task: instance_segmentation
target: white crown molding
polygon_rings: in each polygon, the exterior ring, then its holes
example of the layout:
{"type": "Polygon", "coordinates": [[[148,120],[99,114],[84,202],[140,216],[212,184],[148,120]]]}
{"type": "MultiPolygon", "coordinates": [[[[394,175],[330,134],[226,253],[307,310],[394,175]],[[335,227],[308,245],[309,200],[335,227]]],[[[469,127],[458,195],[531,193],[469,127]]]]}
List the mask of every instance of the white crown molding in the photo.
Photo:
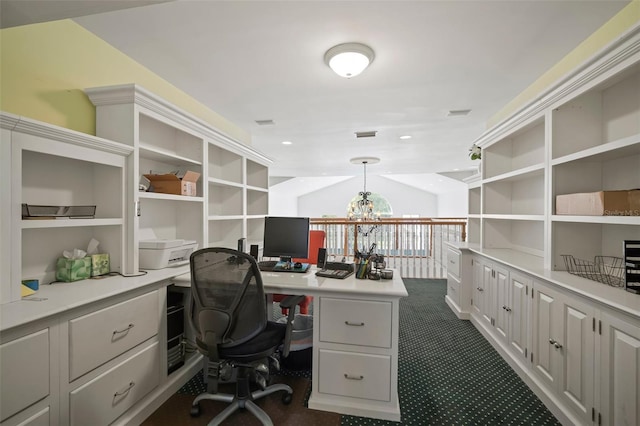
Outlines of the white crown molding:
{"type": "Polygon", "coordinates": [[[174,105],[137,84],[132,83],[121,85],[109,86],[85,89],[85,92],[95,107],[113,105],[134,104],[153,112],[186,128],[205,139],[210,139],[218,146],[238,152],[247,157],[266,164],[270,164],[274,161],[264,154],[230,137],[203,120],[174,105]]]}
{"type": "Polygon", "coordinates": [[[25,117],[15,115],[4,112],[0,112],[0,127],[6,129],[49,139],[63,142],[120,155],[127,156],[133,152],[133,147],[84,133],[64,128],[25,117]]]}
{"type": "Polygon", "coordinates": [[[547,109],[554,107],[558,102],[565,102],[569,99],[578,95],[590,86],[607,77],[621,65],[627,65],[640,60],[640,23],[638,23],[625,33],[602,49],[522,107],[510,116],[486,131],[473,142],[478,146],[485,147],[511,133],[516,129],[534,120],[542,117],[547,109]]]}

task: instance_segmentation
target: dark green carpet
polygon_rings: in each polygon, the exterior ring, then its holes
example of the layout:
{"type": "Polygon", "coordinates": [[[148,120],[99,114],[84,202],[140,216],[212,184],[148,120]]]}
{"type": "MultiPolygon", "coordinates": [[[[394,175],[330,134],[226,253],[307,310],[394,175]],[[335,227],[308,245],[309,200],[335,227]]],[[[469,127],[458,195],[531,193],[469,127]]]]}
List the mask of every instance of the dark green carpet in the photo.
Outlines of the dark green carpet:
{"type": "MultiPolygon", "coordinates": [[[[441,425],[554,425],[560,424],[533,393],[469,321],[459,320],[445,303],[446,279],[404,279],[409,296],[400,300],[399,370],[398,387],[402,417],[402,423],[351,416],[341,416],[341,426],[363,426],[410,425],[414,426],[441,425]]],[[[201,372],[178,392],[194,395],[205,390],[201,372]]],[[[310,371],[284,371],[280,374],[287,376],[311,378],[310,371]]],[[[310,385],[304,400],[309,397],[310,385]]]]}
{"type": "Polygon", "coordinates": [[[399,364],[399,394],[402,417],[401,423],[350,416],[342,416],[341,426],[362,425],[555,425],[560,424],[533,393],[469,321],[459,320],[445,303],[446,280],[404,279],[409,296],[400,301],[399,364]]]}

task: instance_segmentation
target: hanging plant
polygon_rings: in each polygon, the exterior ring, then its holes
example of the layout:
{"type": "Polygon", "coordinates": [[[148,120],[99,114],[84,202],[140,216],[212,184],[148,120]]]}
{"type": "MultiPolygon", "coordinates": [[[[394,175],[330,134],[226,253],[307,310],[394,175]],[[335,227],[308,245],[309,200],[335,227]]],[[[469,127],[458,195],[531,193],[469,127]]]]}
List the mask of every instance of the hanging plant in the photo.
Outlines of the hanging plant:
{"type": "Polygon", "coordinates": [[[471,148],[469,150],[469,155],[472,160],[477,160],[481,159],[481,151],[482,153],[481,147],[480,147],[475,144],[473,144],[471,148]]]}

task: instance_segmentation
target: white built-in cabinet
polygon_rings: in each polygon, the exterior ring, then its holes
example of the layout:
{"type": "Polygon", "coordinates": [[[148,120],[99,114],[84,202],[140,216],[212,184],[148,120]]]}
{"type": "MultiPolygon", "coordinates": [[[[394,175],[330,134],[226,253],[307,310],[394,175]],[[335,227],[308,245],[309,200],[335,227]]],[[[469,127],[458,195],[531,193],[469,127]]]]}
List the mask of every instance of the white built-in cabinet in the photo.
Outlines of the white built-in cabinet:
{"type": "Polygon", "coordinates": [[[555,214],[555,196],[569,193],[640,189],[640,27],[636,26],[597,55],[519,111],[482,135],[475,143],[482,147],[482,161],[478,174],[468,179],[468,242],[450,245],[461,265],[470,262],[469,273],[458,276],[458,265],[449,265],[447,302],[459,318],[469,318],[563,424],[640,425],[640,296],[567,273],[562,254],[568,254],[580,259],[591,260],[597,255],[623,257],[623,240],[640,240],[640,216],[571,216],[555,214]]]}
{"type": "Polygon", "coordinates": [[[0,243],[7,254],[8,266],[1,271],[0,298],[2,304],[20,300],[20,282],[26,279],[38,279],[40,283],[45,284],[55,281],[56,260],[64,251],[76,248],[85,249],[92,237],[100,242],[99,251],[110,254],[111,270],[121,272],[126,272],[125,265],[130,254],[127,248],[125,180],[127,173],[127,161],[133,152],[132,148],[123,144],[60,128],[23,117],[2,113],[0,124],[2,128],[2,169],[10,171],[10,177],[1,185],[8,185],[7,191],[9,203],[2,203],[2,227],[8,226],[7,233],[0,243]],[[22,203],[33,205],[96,205],[95,219],[22,220],[22,203]]]}
{"type": "Polygon", "coordinates": [[[188,272],[188,265],[141,272],[138,253],[139,241],[153,232],[157,238],[195,240],[199,247],[220,246],[235,248],[240,237],[255,245],[262,240],[264,217],[268,211],[268,158],[134,84],[86,90],[96,109],[98,138],[8,113],[0,113],[0,193],[4,201],[0,207],[0,370],[0,426],[39,425],[134,424],[144,420],[201,368],[201,354],[189,354],[183,366],[169,374],[167,370],[167,289],[176,277],[188,272]],[[54,284],[56,261],[64,250],[85,249],[92,237],[100,242],[100,252],[110,254],[110,268],[117,276],[54,284]],[[139,191],[140,176],[151,171],[168,172],[184,168],[201,174],[195,196],[185,196],[139,191]],[[96,205],[95,218],[43,220],[22,220],[22,203],[38,205],[96,205]],[[21,300],[21,280],[38,279],[41,287],[32,301],[21,300]]]}
{"type": "MultiPolygon", "coordinates": [[[[136,149],[127,186],[131,194],[130,213],[135,218],[131,232],[146,238],[151,230],[157,238],[195,240],[199,247],[221,246],[235,248],[240,238],[246,238],[247,244],[261,244],[265,217],[268,212],[268,166],[271,161],[259,152],[237,142],[198,119],[178,109],[139,86],[132,84],[86,89],[87,94],[96,107],[96,135],[132,146],[136,149]],[[151,172],[166,172],[185,169],[200,173],[196,196],[186,196],[138,191],[140,177],[151,172]]],[[[137,267],[137,253],[131,261],[133,270],[137,267]]]]}

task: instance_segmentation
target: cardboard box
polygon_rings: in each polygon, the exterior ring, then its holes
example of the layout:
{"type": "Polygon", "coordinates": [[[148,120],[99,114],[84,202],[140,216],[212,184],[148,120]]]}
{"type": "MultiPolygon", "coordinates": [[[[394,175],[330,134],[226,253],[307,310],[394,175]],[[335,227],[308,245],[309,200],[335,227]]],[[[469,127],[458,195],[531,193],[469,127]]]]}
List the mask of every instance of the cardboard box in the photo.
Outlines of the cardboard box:
{"type": "Polygon", "coordinates": [[[150,186],[149,191],[152,192],[191,196],[197,196],[197,186],[196,184],[200,176],[199,173],[191,171],[187,171],[183,172],[162,174],[144,174],[144,177],[150,181],[150,186]]]}
{"type": "Polygon", "coordinates": [[[581,193],[561,195],[556,196],[556,215],[578,215],[601,216],[640,216],[640,190],[621,190],[619,191],[603,191],[588,193],[581,193]]]}
{"type": "Polygon", "coordinates": [[[90,256],[87,256],[81,259],[70,259],[62,257],[58,258],[56,266],[56,281],[69,282],[86,279],[91,276],[92,260],[90,256]]]}

